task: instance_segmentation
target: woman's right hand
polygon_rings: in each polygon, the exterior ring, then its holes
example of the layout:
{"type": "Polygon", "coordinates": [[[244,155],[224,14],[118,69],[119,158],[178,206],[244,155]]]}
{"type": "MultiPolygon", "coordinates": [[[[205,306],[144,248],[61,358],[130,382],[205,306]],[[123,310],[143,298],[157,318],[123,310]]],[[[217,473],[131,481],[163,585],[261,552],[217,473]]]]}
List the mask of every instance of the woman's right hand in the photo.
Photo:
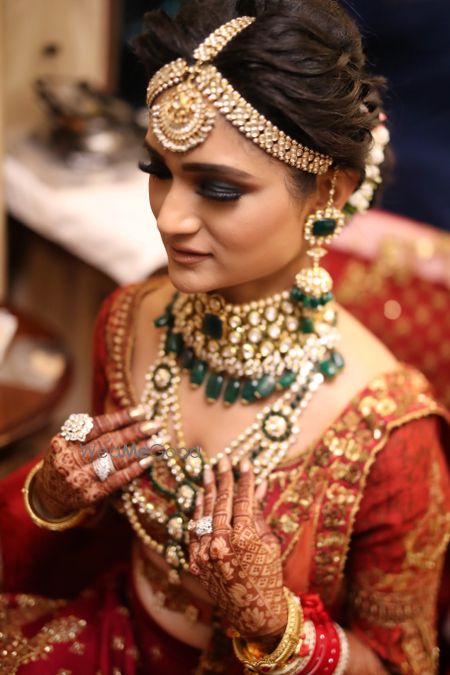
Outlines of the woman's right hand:
{"type": "Polygon", "coordinates": [[[51,448],[45,457],[42,468],[36,475],[34,483],[34,499],[39,512],[50,518],[60,518],[74,511],[96,504],[144,472],[151,462],[151,447],[159,443],[159,439],[155,435],[160,429],[160,422],[146,422],[144,410],[140,407],[130,410],[122,410],[93,418],[93,427],[83,443],[65,440],[61,434],[54,436],[51,442],[51,448]],[[110,453],[115,470],[105,481],[101,481],[94,470],[93,461],[106,452],[110,453]]]}

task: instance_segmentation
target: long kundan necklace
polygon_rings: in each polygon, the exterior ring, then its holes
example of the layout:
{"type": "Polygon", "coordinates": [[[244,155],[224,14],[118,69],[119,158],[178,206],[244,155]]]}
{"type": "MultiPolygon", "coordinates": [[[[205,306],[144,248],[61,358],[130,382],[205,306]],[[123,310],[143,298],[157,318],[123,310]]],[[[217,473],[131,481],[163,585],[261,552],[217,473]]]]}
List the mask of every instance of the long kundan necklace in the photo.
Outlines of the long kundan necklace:
{"type": "Polygon", "coordinates": [[[145,477],[132,481],[123,492],[124,510],[133,528],[146,545],[164,556],[171,568],[169,579],[174,583],[179,582],[179,570],[188,568],[188,521],[194,509],[196,494],[202,488],[204,464],[208,463],[214,467],[222,457],[229,456],[234,468],[242,458],[249,457],[253,465],[257,484],[265,479],[283,459],[299,433],[298,419],[323,381],[333,379],[345,365],[336,347],[339,337],[336,327],[336,311],[330,304],[332,296],[330,292],[314,297],[306,295],[295,286],[292,290],[261,300],[242,305],[230,305],[221,295],[175,293],[164,314],[155,320],[155,325],[163,330],[158,355],[146,376],[146,384],[141,401],[148,411],[148,419],[160,419],[162,431],[157,435],[167,451],[155,456],[145,477]],[[278,398],[260,411],[253,422],[213,458],[208,458],[200,447],[187,452],[177,391],[184,371],[195,389],[204,385],[207,400],[212,403],[222,400],[227,407],[240,402],[247,405],[279,392],[278,398]],[[145,481],[149,481],[154,489],[171,505],[169,511],[157,507],[145,494],[145,481]],[[154,522],[165,527],[168,541],[164,545],[148,534],[144,524],[154,522]],[[178,452],[171,449],[170,422],[175,433],[178,452]]]}

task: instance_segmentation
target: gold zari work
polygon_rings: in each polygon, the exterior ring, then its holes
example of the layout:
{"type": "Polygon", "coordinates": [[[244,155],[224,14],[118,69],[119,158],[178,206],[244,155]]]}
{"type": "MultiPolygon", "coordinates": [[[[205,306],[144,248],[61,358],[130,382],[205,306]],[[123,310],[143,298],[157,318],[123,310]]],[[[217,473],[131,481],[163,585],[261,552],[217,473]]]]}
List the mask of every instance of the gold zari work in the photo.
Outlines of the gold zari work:
{"type": "Polygon", "coordinates": [[[222,26],[208,37],[194,52],[196,62],[192,67],[183,59],[178,59],[162,67],[151,79],[147,91],[147,99],[153,131],[163,146],[174,152],[187,152],[205,141],[214,125],[215,108],[244,135],[270,155],[294,167],[313,174],[325,174],[333,162],[328,156],[308,148],[289,137],[250,105],[232,86],[210,62],[234,36],[255,21],[253,17],[239,17],[222,26]]]}

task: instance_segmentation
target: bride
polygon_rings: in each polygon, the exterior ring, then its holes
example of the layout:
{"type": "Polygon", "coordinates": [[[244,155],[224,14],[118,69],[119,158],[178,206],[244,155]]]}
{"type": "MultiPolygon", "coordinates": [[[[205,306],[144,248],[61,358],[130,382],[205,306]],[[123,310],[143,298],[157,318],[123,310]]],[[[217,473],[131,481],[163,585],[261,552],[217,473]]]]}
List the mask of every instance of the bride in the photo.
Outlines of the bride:
{"type": "Polygon", "coordinates": [[[149,175],[150,204],[168,256],[168,273],[117,291],[105,303],[96,326],[96,416],[72,415],[25,480],[26,511],[37,526],[57,531],[88,525],[103,528],[95,507],[108,502],[120,512],[134,535],[128,566],[115,566],[77,599],[52,601],[33,596],[34,613],[26,612],[16,593],[2,595],[3,622],[0,646],[9,673],[240,673],[244,672],[366,674],[436,672],[435,600],[449,528],[450,489],[441,440],[447,414],[434,400],[424,376],[398,361],[366,328],[333,301],[331,278],[326,270],[326,248],[352,212],[368,205],[379,183],[387,138],[380,98],[381,80],[366,73],[360,35],[344,11],[332,0],[190,0],[173,20],[160,11],[147,14],[145,31],[136,42],[136,50],[149,71],[149,127],[145,142],[149,158],[140,165],[149,175]]]}

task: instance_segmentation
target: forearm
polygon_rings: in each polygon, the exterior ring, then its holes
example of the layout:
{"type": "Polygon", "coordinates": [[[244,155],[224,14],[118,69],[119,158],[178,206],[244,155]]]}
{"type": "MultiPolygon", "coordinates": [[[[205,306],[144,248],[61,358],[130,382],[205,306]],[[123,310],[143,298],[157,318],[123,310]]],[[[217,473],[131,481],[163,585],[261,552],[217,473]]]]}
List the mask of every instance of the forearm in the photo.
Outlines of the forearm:
{"type": "Polygon", "coordinates": [[[362,672],[365,675],[388,675],[388,671],[385,669],[380,660],[373,650],[362,642],[350,631],[345,631],[349,644],[349,659],[345,675],[361,675],[362,672]]]}

